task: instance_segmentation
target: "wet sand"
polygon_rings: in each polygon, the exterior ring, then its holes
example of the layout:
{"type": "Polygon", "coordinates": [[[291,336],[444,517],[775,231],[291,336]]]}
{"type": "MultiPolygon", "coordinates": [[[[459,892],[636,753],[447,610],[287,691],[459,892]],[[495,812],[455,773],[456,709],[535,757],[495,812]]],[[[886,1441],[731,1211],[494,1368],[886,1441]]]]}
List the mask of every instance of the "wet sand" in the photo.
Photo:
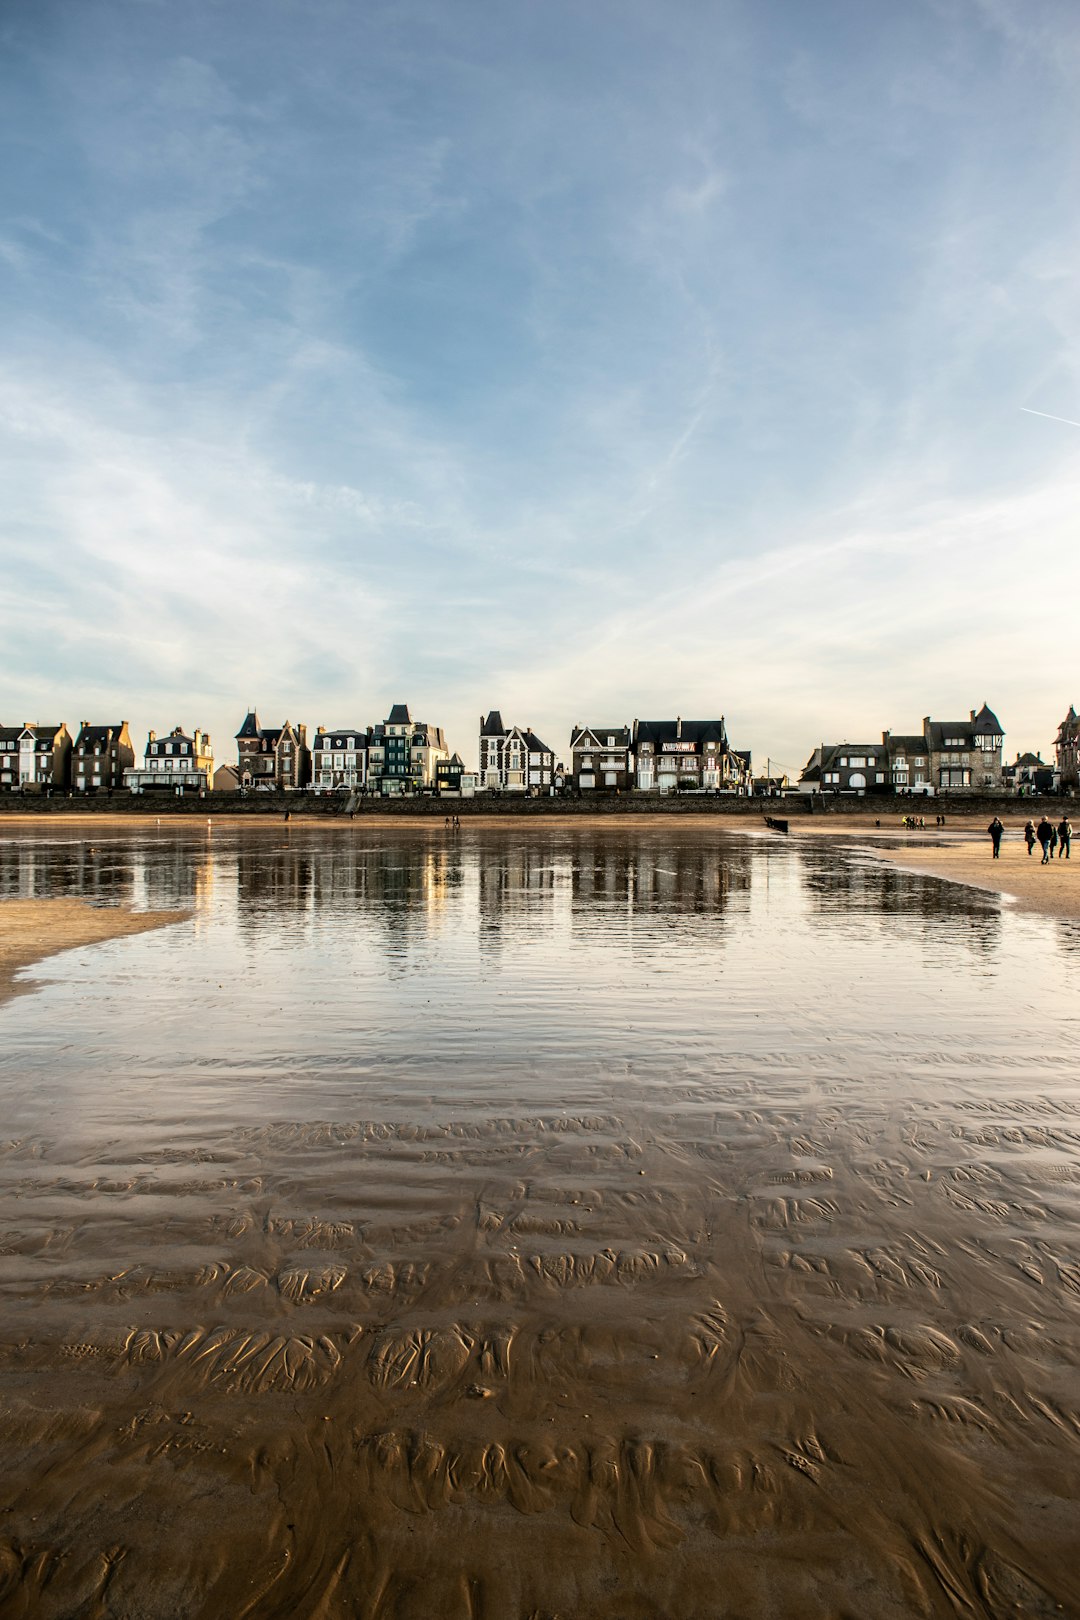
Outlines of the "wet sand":
{"type": "Polygon", "coordinates": [[[15,975],[25,967],[68,950],[140,933],[183,921],[188,914],[180,912],[137,912],[125,906],[95,906],[76,898],[0,900],[0,1000],[21,990],[34,988],[33,983],[19,984],[15,975]]]}
{"type": "MultiPolygon", "coordinates": [[[[540,1076],[562,1106],[523,1103],[538,1074],[477,1041],[454,1083],[359,1048],[329,1111],[314,1112],[300,1067],[277,1086],[239,1063],[247,1030],[238,994],[235,1051],[208,1051],[183,1092],[156,1075],[129,1099],[105,1069],[85,1108],[43,1104],[40,1125],[0,1140],[0,1615],[39,1620],[634,1620],[973,1620],[1080,1615],[1080,1394],[1080,1133],[1075,1082],[1034,1028],[1024,1068],[992,1067],[970,1033],[896,991],[914,948],[906,941],[866,1002],[881,1024],[853,1062],[835,1010],[784,1033],[768,1007],[785,985],[784,939],[799,915],[793,903],[774,922],[775,979],[739,1015],[730,972],[692,1011],[715,1026],[705,1057],[683,1043],[661,978],[647,1007],[632,996],[627,1017],[671,1017],[672,1062],[652,1081],[625,1061],[610,1076],[585,1063],[540,1076]]],[[[678,962],[675,906],[658,914],[657,972],[678,962]]],[[[289,1004],[286,957],[279,1008],[302,1023],[298,1054],[318,1038],[307,1008],[289,1004]]],[[[328,981],[322,1014],[359,994],[352,978],[328,981]]],[[[694,888],[706,950],[718,920],[694,888]]],[[[574,966],[556,949],[551,961],[574,996],[574,966]]],[[[858,974],[881,952],[858,933],[858,974]]],[[[260,872],[271,865],[258,830],[249,843],[260,872]]],[[[783,905],[782,850],[770,903],[783,905]]],[[[845,904],[826,890],[829,918],[845,904]]]]}
{"type": "Polygon", "coordinates": [[[896,824],[896,820],[866,815],[839,815],[793,824],[789,836],[818,839],[827,838],[857,839],[884,861],[942,880],[1008,896],[1020,911],[1063,918],[1080,918],[1080,841],[1074,858],[1041,864],[1041,846],[1037,845],[1030,857],[1021,834],[1027,816],[1006,823],[999,860],[993,859],[991,842],[980,819],[977,829],[957,824],[956,818],[944,830],[932,826],[911,833],[896,824]]]}

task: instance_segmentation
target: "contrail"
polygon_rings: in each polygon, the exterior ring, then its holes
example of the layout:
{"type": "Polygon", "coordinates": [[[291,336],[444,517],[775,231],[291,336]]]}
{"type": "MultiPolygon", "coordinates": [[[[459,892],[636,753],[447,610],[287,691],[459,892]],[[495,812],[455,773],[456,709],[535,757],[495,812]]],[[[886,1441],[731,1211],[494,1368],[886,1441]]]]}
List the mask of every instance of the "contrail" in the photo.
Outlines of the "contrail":
{"type": "Polygon", "coordinates": [[[1048,419],[1053,420],[1077,427],[1080,427],[1080,422],[1075,421],[1039,411],[1026,407],[1020,407],[1021,410],[1029,414],[1035,414],[1048,419]]]}

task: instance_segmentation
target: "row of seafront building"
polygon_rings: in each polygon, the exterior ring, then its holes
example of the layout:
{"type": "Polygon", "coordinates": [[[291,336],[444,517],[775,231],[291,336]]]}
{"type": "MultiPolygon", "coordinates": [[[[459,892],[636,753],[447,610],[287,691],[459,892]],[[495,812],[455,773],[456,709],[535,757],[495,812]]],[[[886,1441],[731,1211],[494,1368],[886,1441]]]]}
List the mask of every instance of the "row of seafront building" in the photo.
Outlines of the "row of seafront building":
{"type": "MultiPolygon", "coordinates": [[[[249,710],[236,736],[236,762],[216,765],[209,736],[203,730],[149,733],[141,766],[137,762],[127,723],[82,723],[74,739],[65,724],[0,725],[0,791],[95,793],[125,788],[133,792],[304,791],[326,794],[438,792],[462,797],[485,791],[537,794],[644,791],[742,794],[788,786],[784,776],[753,777],[751,753],[730,746],[724,719],[636,721],[629,725],[575,725],[564,764],[529,726],[506,725],[497,709],[479,719],[479,771],[467,771],[459,754],[450,752],[441,727],[413,719],[406,704],[395,704],[386,720],[373,726],[317,727],[310,746],[306,724],[261,727],[257,713],[249,710]]],[[[1054,766],[1035,755],[1018,755],[1014,765],[1003,762],[1004,729],[986,704],[963,720],[924,720],[920,733],[882,733],[881,743],[844,742],[818,745],[801,773],[797,789],[806,794],[943,793],[1076,790],[1080,784],[1080,719],[1072,705],[1057,730],[1054,766]]]]}
{"type": "Polygon", "coordinates": [[[631,724],[574,726],[566,763],[528,726],[506,724],[496,709],[479,719],[479,771],[468,771],[458,753],[449,750],[442,727],[413,718],[406,704],[394,704],[386,720],[372,726],[318,727],[309,744],[307,725],[286,721],[279,726],[263,727],[255,710],[249,711],[236,735],[236,763],[216,766],[209,736],[203,730],[149,733],[141,765],[137,764],[127,722],[94,724],[84,720],[73,740],[66,725],[0,726],[0,790],[91,793],[127,789],[133,792],[311,791],[317,794],[373,793],[388,796],[427,791],[467,797],[483,791],[545,795],[569,791],[690,791],[744,794],[753,790],[751,753],[730,747],[724,719],[635,721],[631,724]]]}

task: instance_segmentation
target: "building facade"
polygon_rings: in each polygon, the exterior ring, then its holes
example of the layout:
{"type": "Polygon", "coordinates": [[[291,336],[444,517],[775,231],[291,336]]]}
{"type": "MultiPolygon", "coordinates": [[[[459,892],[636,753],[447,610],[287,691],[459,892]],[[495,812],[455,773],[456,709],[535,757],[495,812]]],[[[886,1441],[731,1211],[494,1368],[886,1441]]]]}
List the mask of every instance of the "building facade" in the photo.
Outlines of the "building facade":
{"type": "Polygon", "coordinates": [[[158,790],[171,791],[179,795],[189,791],[205,792],[213,788],[214,760],[209,735],[196,728],[192,734],[186,734],[177,726],[167,737],[159,738],[153,730],[149,733],[142,767],[132,767],[124,772],[124,784],[134,793],[158,790]]]}
{"type": "Polygon", "coordinates": [[[882,734],[887,786],[895,793],[927,794],[932,789],[930,755],[927,739],[921,734],[895,735],[886,731],[882,734]]]}
{"type": "Polygon", "coordinates": [[[731,749],[722,715],[718,720],[691,721],[682,719],[634,722],[631,745],[636,767],[636,784],[639,789],[664,792],[693,790],[747,792],[751,784],[751,757],[749,751],[731,749]]]}
{"type": "Polygon", "coordinates": [[[366,788],[368,776],[368,729],[354,726],[330,730],[319,725],[312,746],[312,786],[316,793],[345,793],[366,788]]]}
{"type": "Polygon", "coordinates": [[[307,743],[306,724],[294,725],[288,720],[279,728],[260,728],[257,711],[249,711],[236,738],[238,753],[238,775],[241,789],[300,791],[310,783],[311,755],[307,743]]]}
{"type": "Polygon", "coordinates": [[[1003,747],[1004,735],[1000,722],[984,703],[979,713],[971,709],[968,720],[937,722],[926,716],[923,723],[923,734],[928,747],[931,780],[937,792],[976,791],[987,792],[1000,791],[1002,787],[1003,747]]]}
{"type": "Polygon", "coordinates": [[[371,728],[368,745],[368,779],[371,789],[385,795],[424,791],[435,787],[437,765],[450,758],[442,729],[430,724],[412,720],[407,704],[395,704],[386,721],[371,728]]]}
{"type": "Polygon", "coordinates": [[[124,773],[135,765],[135,756],[126,721],[115,724],[94,725],[84,720],[74,744],[72,755],[72,787],[78,792],[109,791],[123,786],[124,773]]]}
{"type": "Polygon", "coordinates": [[[14,791],[36,793],[68,790],[71,782],[72,739],[66,725],[40,725],[27,723],[20,726],[0,727],[0,791],[14,791]]]}
{"type": "Polygon", "coordinates": [[[491,711],[480,723],[479,776],[482,788],[511,792],[550,791],[553,784],[554,754],[529,727],[505,726],[499,711],[491,711]]]}
{"type": "Polygon", "coordinates": [[[1059,726],[1055,743],[1055,754],[1062,790],[1075,793],[1080,787],[1080,718],[1071,704],[1069,711],[1059,726]]]}
{"type": "Polygon", "coordinates": [[[633,787],[635,778],[632,729],[626,726],[575,726],[571,733],[567,778],[578,791],[590,792],[599,789],[625,791],[633,787]]]}
{"type": "Polygon", "coordinates": [[[889,791],[887,746],[877,744],[844,742],[835,744],[821,744],[815,750],[800,776],[799,791],[859,794],[889,791]]]}

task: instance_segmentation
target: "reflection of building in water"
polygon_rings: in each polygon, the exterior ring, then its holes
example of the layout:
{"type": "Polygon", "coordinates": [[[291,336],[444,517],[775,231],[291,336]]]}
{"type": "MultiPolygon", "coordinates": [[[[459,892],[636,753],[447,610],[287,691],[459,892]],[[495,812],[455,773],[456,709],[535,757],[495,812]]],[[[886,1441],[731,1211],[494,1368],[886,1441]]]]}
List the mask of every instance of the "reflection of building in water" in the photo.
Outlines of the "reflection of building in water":
{"type": "Polygon", "coordinates": [[[306,910],[310,899],[313,875],[313,864],[310,851],[304,847],[286,844],[274,846],[241,845],[236,858],[237,909],[240,914],[270,910],[306,910]]]}
{"type": "Polygon", "coordinates": [[[752,871],[747,856],[741,851],[720,853],[695,842],[665,847],[640,846],[629,851],[597,848],[583,855],[575,871],[574,897],[583,901],[625,899],[629,909],[672,908],[684,913],[701,912],[724,913],[732,893],[749,891],[752,871]]]}
{"type": "Polygon", "coordinates": [[[482,922],[500,922],[505,918],[536,912],[539,904],[552,893],[555,883],[555,871],[550,848],[542,844],[521,840],[483,853],[480,857],[478,874],[479,888],[479,909],[482,922]]]}
{"type": "Polygon", "coordinates": [[[459,888],[462,880],[461,861],[456,847],[388,843],[372,848],[358,848],[349,840],[335,840],[334,845],[320,848],[313,862],[313,896],[317,908],[368,906],[396,919],[422,918],[429,928],[445,907],[447,896],[459,888]]]}
{"type": "Polygon", "coordinates": [[[333,836],[322,843],[293,842],[267,847],[242,846],[236,858],[237,898],[239,912],[278,910],[337,912],[365,910],[395,930],[410,926],[414,918],[422,931],[430,931],[446,905],[447,896],[461,885],[461,864],[456,848],[413,844],[382,843],[375,847],[358,847],[349,836],[333,836]]]}
{"type": "Polygon", "coordinates": [[[145,851],[137,851],[134,878],[134,898],[139,906],[149,910],[169,909],[174,907],[197,908],[208,900],[213,886],[214,867],[211,848],[207,845],[171,843],[145,851]]]}
{"type": "Polygon", "coordinates": [[[95,845],[79,841],[75,843],[33,843],[0,845],[0,895],[4,898],[52,898],[64,896],[111,903],[130,902],[134,899],[135,875],[135,858],[129,846],[120,843],[95,845]]]}
{"type": "Polygon", "coordinates": [[[1001,902],[998,896],[875,862],[857,864],[835,851],[803,856],[801,870],[804,889],[817,921],[824,924],[834,923],[850,933],[854,921],[865,920],[876,922],[887,916],[893,931],[924,938],[929,931],[926,924],[950,925],[950,935],[979,949],[995,949],[1001,942],[1001,902]]]}

